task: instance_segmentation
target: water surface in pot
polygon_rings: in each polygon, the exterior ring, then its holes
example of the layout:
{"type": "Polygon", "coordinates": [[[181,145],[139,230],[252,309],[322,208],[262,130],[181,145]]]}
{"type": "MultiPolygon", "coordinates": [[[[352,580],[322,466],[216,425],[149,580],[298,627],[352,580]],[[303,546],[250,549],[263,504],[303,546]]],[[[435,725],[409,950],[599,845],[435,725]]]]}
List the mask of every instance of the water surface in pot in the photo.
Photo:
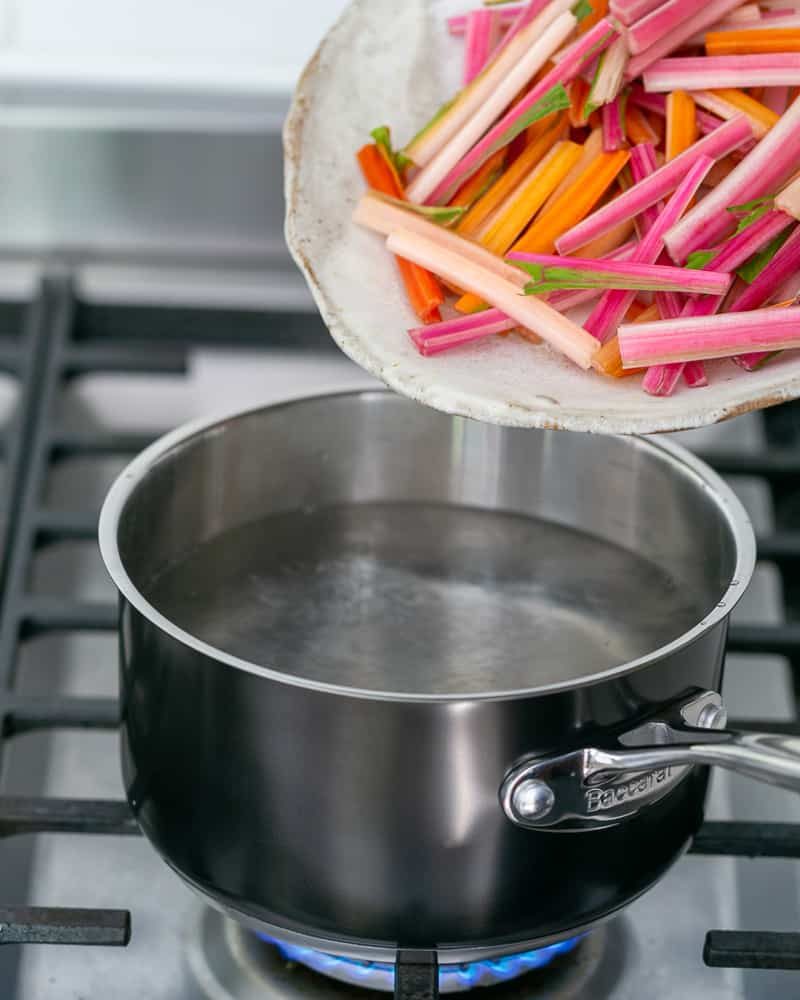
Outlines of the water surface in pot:
{"type": "Polygon", "coordinates": [[[225,531],[191,550],[152,580],[145,597],[170,621],[220,650],[288,674],[358,689],[433,694],[466,694],[521,688],[595,674],[647,654],[693,627],[707,610],[700,584],[696,592],[651,560],[579,530],[522,514],[427,502],[382,502],[337,505],[277,514],[225,531]]]}

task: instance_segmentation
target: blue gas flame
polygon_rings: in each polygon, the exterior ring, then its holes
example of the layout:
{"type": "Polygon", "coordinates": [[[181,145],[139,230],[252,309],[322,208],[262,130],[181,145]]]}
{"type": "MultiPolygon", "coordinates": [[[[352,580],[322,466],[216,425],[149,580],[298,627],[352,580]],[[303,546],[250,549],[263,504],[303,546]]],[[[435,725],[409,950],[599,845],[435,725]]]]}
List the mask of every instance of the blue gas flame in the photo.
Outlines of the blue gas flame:
{"type": "MultiPolygon", "coordinates": [[[[442,993],[465,991],[478,986],[489,986],[516,978],[523,974],[546,966],[557,957],[573,950],[583,937],[579,936],[541,948],[499,958],[454,965],[439,965],[439,988],[442,993]]],[[[261,935],[263,939],[276,946],[286,960],[301,964],[317,972],[339,980],[373,989],[392,991],[394,986],[394,964],[364,961],[336,956],[310,948],[280,941],[261,935]]]]}

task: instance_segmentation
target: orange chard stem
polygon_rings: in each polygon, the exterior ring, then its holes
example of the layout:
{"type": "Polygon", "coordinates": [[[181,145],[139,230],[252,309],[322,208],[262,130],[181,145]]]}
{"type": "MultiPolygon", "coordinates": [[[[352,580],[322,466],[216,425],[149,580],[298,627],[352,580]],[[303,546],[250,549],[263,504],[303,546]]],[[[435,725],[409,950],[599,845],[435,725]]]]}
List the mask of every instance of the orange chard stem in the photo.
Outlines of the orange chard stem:
{"type": "Polygon", "coordinates": [[[792,28],[774,28],[772,29],[750,29],[707,33],[705,41],[706,52],[708,56],[726,55],[783,53],[800,52],[800,29],[792,28]]]}
{"type": "Polygon", "coordinates": [[[625,149],[610,153],[601,153],[576,179],[551,206],[549,210],[542,212],[523,236],[514,246],[515,250],[534,253],[554,253],[556,239],[587,216],[610,186],[628,161],[629,153],[625,149]]]}
{"type": "Polygon", "coordinates": [[[689,94],[681,90],[677,90],[667,94],[666,107],[666,141],[665,145],[666,161],[671,160],[694,144],[698,135],[698,131],[695,100],[689,94]]]}
{"type": "Polygon", "coordinates": [[[464,182],[457,190],[448,203],[451,206],[462,206],[469,207],[487,191],[500,175],[504,164],[507,151],[507,147],[498,151],[489,158],[474,175],[464,182]]]}
{"type": "Polygon", "coordinates": [[[627,137],[633,144],[646,143],[657,144],[660,139],[641,109],[628,102],[625,111],[625,124],[627,137]]]}
{"type": "Polygon", "coordinates": [[[585,126],[589,119],[584,115],[587,99],[591,88],[591,84],[578,75],[572,82],[567,85],[567,90],[570,100],[570,108],[568,112],[570,124],[573,128],[577,128],[585,126]]]}
{"type": "MultiPolygon", "coordinates": [[[[615,334],[600,348],[593,361],[593,367],[602,374],[617,378],[622,378],[645,372],[646,368],[623,369],[618,339],[615,334]]],[[[639,302],[634,301],[626,314],[625,318],[628,322],[639,323],[655,321],[660,318],[658,307],[654,304],[644,308],[639,302]]]]}
{"type": "Polygon", "coordinates": [[[713,95],[734,108],[743,112],[749,117],[756,120],[768,130],[778,122],[780,116],[755,98],[741,90],[730,88],[725,88],[708,91],[713,95]]]}
{"type": "MultiPolygon", "coordinates": [[[[424,323],[437,322],[441,320],[439,308],[445,301],[444,291],[435,276],[425,269],[404,259],[396,258],[410,304],[416,314],[424,323]]],[[[367,185],[372,189],[390,197],[404,199],[405,195],[396,172],[376,144],[368,144],[358,151],[357,160],[367,185]]]]}
{"type": "MultiPolygon", "coordinates": [[[[494,254],[501,256],[509,249],[516,238],[522,232],[551,193],[581,156],[581,147],[574,143],[566,141],[557,143],[505,203],[481,238],[480,243],[494,254]]],[[[456,303],[455,307],[459,312],[471,313],[483,308],[484,304],[480,298],[468,293],[456,303]]]]}
{"type": "Polygon", "coordinates": [[[519,156],[461,218],[456,227],[456,231],[465,236],[477,235],[483,225],[495,211],[499,209],[504,202],[557,141],[561,138],[566,130],[566,122],[563,116],[555,126],[531,142],[519,156]]]}
{"type": "Polygon", "coordinates": [[[608,0],[591,0],[592,13],[581,20],[578,26],[577,35],[580,36],[584,34],[592,28],[604,17],[608,14],[609,6],[608,0]]]}

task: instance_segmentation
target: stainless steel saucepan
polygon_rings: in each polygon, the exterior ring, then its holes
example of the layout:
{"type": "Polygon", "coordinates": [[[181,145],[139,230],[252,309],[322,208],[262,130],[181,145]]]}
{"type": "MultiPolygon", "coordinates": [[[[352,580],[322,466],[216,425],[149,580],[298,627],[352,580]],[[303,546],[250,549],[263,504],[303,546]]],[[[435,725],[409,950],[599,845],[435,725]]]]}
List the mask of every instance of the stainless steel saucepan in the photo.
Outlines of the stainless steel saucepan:
{"type": "Polygon", "coordinates": [[[661,878],[701,824],[709,763],[797,789],[800,785],[800,741],[727,731],[719,694],[728,615],[750,580],[755,545],[747,516],[730,490],[703,463],[667,441],[508,429],[452,418],[384,392],[362,392],[307,399],[181,429],[155,444],[133,462],[113,486],[102,513],[99,542],[121,597],[122,757],[128,795],[143,830],[170,865],[212,903],[265,932],[343,955],[392,960],[396,949],[437,949],[441,962],[457,962],[534,947],[577,933],[627,904],[661,878]]]}

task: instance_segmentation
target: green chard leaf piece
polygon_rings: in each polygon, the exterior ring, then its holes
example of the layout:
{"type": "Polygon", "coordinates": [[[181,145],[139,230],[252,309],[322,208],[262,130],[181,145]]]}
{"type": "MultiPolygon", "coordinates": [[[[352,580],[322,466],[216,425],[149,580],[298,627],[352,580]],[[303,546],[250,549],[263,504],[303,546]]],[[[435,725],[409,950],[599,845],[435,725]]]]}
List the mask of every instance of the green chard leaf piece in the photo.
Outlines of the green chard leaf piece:
{"type": "Polygon", "coordinates": [[[383,200],[396,205],[421,216],[432,222],[445,226],[450,226],[459,220],[466,210],[466,206],[434,206],[422,205],[407,201],[400,200],[387,195],[380,195],[383,200]]]}
{"type": "Polygon", "coordinates": [[[557,84],[536,102],[499,136],[485,155],[484,161],[511,142],[527,128],[541,119],[570,107],[570,99],[563,84],[557,84]]]}
{"type": "Polygon", "coordinates": [[[765,247],[747,260],[735,273],[747,283],[751,284],[771,261],[788,238],[790,230],[786,230],[778,235],[765,247]]]}
{"type": "Polygon", "coordinates": [[[621,288],[636,290],[650,290],[653,281],[646,278],[624,277],[616,273],[610,274],[599,265],[596,271],[590,272],[565,266],[546,265],[530,262],[513,260],[509,261],[522,269],[533,279],[524,286],[525,295],[537,295],[559,290],[621,288]]]}
{"type": "Polygon", "coordinates": [[[412,160],[400,151],[396,151],[392,148],[390,127],[386,126],[381,126],[372,130],[370,134],[374,141],[384,152],[389,160],[401,175],[408,166],[412,165],[412,160]]]}
{"type": "Polygon", "coordinates": [[[593,14],[594,10],[590,0],[577,0],[576,4],[571,8],[571,12],[579,23],[592,14],[593,14]]]}
{"type": "Polygon", "coordinates": [[[727,211],[733,214],[742,216],[733,235],[737,235],[756,222],[770,211],[773,206],[773,196],[760,197],[739,205],[728,206],[727,211]]]}
{"type": "Polygon", "coordinates": [[[703,269],[716,255],[716,251],[712,250],[700,250],[689,254],[685,266],[689,269],[703,269]]]}

